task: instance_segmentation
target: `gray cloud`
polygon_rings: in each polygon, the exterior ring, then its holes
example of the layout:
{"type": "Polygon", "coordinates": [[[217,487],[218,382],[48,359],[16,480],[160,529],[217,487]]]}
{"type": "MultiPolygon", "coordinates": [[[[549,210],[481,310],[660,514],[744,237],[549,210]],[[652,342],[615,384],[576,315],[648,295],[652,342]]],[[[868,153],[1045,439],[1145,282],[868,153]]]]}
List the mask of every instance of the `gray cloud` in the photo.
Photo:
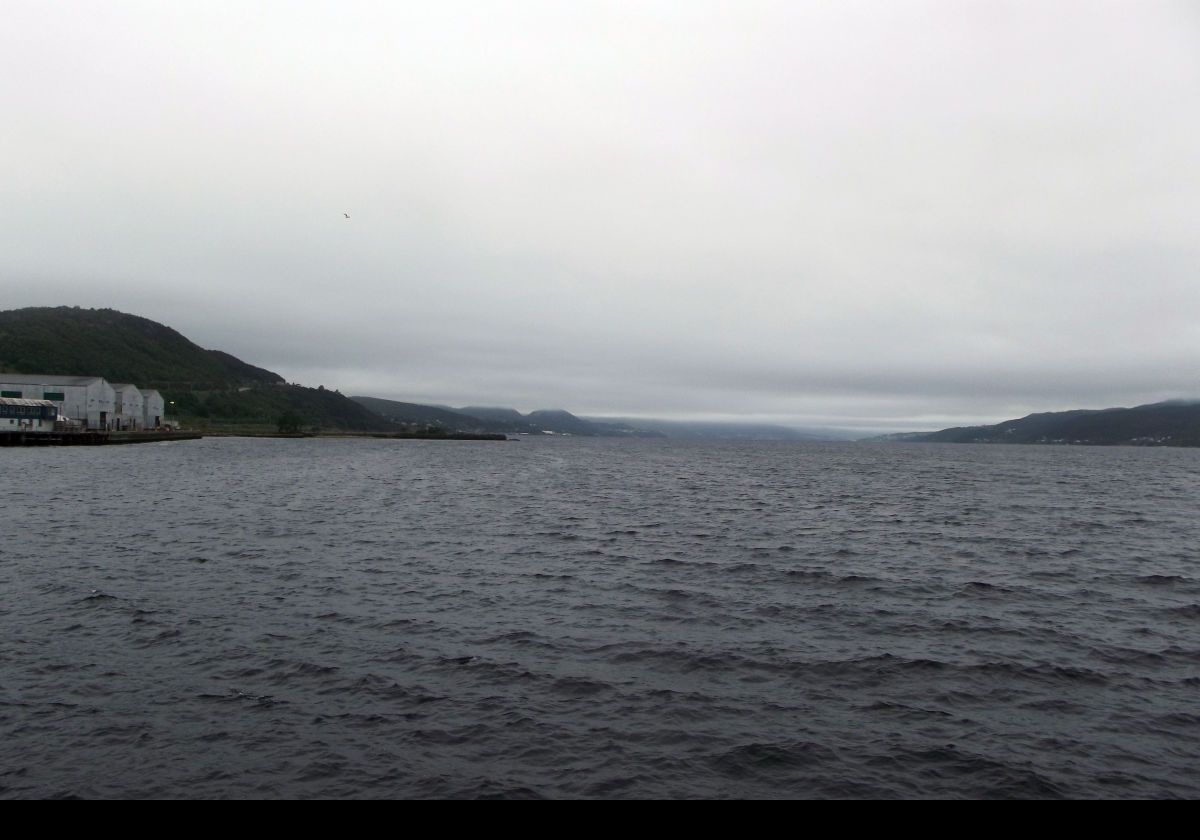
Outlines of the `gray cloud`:
{"type": "Polygon", "coordinates": [[[899,428],[992,419],[1033,411],[1197,395],[1200,338],[1195,219],[1199,216],[1200,18],[1189,4],[1065,3],[614,4],[116,3],[10,2],[0,40],[0,156],[0,305],[108,305],[164,321],[195,339],[307,383],[412,400],[567,407],[592,413],[759,417],[780,421],[899,428]]]}

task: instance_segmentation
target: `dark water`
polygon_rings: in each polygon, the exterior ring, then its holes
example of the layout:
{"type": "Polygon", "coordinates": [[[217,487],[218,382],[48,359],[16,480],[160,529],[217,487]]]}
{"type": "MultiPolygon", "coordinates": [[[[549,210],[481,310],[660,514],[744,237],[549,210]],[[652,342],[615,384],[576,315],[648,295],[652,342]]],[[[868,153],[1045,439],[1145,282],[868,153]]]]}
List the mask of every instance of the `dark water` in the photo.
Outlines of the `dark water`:
{"type": "Polygon", "coordinates": [[[703,444],[566,439],[495,443],[225,440],[126,447],[5,451],[0,456],[5,492],[0,521],[0,797],[1060,797],[1194,797],[1200,795],[1200,451],[1117,448],[703,444]]]}

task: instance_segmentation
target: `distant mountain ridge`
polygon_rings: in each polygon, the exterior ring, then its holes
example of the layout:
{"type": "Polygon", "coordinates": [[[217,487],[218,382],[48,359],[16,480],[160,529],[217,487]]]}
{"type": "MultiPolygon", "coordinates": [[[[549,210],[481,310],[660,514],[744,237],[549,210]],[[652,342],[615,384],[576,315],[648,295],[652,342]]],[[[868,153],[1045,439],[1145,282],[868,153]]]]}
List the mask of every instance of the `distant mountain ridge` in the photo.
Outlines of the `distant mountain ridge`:
{"type": "MultiPolygon", "coordinates": [[[[247,363],[223,351],[203,349],[172,328],[145,318],[113,310],[72,307],[38,307],[0,311],[0,372],[59,375],[96,376],[160,390],[168,404],[167,415],[210,431],[271,430],[287,416],[305,430],[376,432],[433,430],[454,432],[692,439],[809,441],[846,439],[850,436],[837,430],[794,428],[756,423],[714,423],[624,418],[580,417],[562,409],[533,411],[526,415],[507,407],[470,406],[460,409],[365,397],[348,398],[335,390],[287,384],[279,374],[247,363]]],[[[874,440],[936,442],[1171,446],[1200,446],[1200,400],[1176,400],[1132,407],[1038,413],[1000,423],[885,436],[874,440]]]]}
{"type": "Polygon", "coordinates": [[[1200,401],[1174,400],[1126,408],[1038,413],[992,425],[949,428],[934,432],[890,435],[875,440],[922,442],[1173,446],[1200,446],[1200,401]]]}
{"type": "Polygon", "coordinates": [[[456,409],[430,406],[354,395],[355,401],[397,423],[431,422],[450,428],[457,424],[461,430],[515,434],[549,434],[597,437],[625,437],[721,440],[846,441],[854,439],[854,434],[825,429],[797,429],[776,425],[756,423],[674,421],[637,418],[580,417],[564,410],[540,410],[524,414],[510,407],[468,406],[456,409]]]}
{"type": "Polygon", "coordinates": [[[444,428],[475,432],[497,432],[509,434],[551,434],[585,436],[609,436],[621,433],[600,424],[587,421],[564,410],[538,410],[525,415],[514,409],[497,407],[469,407],[461,409],[452,409],[363,396],[352,396],[352,400],[395,423],[402,424],[430,423],[444,428]]]}
{"type": "Polygon", "coordinates": [[[798,428],[765,423],[663,420],[640,418],[586,418],[592,422],[626,427],[630,429],[657,434],[674,439],[735,440],[815,442],[848,441],[855,439],[855,434],[832,429],[820,429],[798,428]]]}
{"type": "Polygon", "coordinates": [[[96,376],[162,391],[171,418],[208,431],[271,430],[286,420],[290,426],[307,430],[378,432],[396,431],[501,432],[506,434],[626,437],[700,437],[774,439],[811,439],[807,435],[778,427],[762,427],[749,424],[695,424],[603,418],[583,418],[561,409],[544,409],[523,414],[513,408],[473,406],[459,409],[366,397],[347,398],[335,390],[287,384],[279,374],[245,362],[224,351],[203,349],[174,329],[146,318],[114,310],[61,306],[0,311],[0,371],[29,374],[96,376]]]}
{"type": "Polygon", "coordinates": [[[526,418],[517,410],[510,408],[468,406],[460,409],[454,409],[459,413],[484,420],[503,423],[526,424],[526,418]]]}
{"type": "Polygon", "coordinates": [[[507,432],[511,430],[503,423],[469,415],[454,409],[365,396],[350,396],[351,400],[393,423],[405,426],[429,425],[451,430],[470,432],[507,432]]]}

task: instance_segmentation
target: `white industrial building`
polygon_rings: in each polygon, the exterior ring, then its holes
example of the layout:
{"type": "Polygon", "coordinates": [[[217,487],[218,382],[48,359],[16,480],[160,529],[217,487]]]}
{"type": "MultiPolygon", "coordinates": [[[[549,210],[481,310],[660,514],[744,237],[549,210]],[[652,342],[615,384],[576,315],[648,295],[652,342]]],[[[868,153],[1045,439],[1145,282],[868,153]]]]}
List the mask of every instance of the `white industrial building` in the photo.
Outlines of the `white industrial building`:
{"type": "Polygon", "coordinates": [[[127,383],[113,383],[112,387],[115,394],[115,404],[112,428],[118,431],[137,431],[144,428],[144,401],[140,390],[134,385],[127,383]]]}
{"type": "MultiPolygon", "coordinates": [[[[164,399],[158,391],[150,389],[143,391],[131,384],[111,384],[101,377],[83,377],[0,373],[0,399],[46,401],[55,405],[58,415],[84,424],[89,430],[117,430],[130,431],[159,428],[167,423],[164,411],[164,399]]],[[[8,423],[0,423],[0,430],[7,430],[8,423]]]]}
{"type": "Polygon", "coordinates": [[[43,400],[55,403],[61,415],[83,422],[91,429],[110,429],[115,409],[115,391],[107,381],[100,377],[86,377],[0,373],[0,398],[43,400]]]}
{"type": "Polygon", "coordinates": [[[149,389],[141,389],[143,401],[143,428],[148,429],[155,429],[165,425],[165,400],[157,390],[149,389]]]}

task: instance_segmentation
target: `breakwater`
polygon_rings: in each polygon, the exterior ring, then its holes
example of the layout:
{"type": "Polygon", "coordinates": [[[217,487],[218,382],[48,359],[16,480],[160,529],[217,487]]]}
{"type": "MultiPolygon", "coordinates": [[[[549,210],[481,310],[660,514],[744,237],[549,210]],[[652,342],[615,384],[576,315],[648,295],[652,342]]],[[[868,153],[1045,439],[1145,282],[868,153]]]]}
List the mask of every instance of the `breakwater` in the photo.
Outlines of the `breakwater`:
{"type": "Polygon", "coordinates": [[[6,431],[0,433],[0,447],[23,446],[86,446],[129,444],[202,439],[202,435],[196,432],[176,431],[116,432],[100,431],[52,432],[6,431]]]}

